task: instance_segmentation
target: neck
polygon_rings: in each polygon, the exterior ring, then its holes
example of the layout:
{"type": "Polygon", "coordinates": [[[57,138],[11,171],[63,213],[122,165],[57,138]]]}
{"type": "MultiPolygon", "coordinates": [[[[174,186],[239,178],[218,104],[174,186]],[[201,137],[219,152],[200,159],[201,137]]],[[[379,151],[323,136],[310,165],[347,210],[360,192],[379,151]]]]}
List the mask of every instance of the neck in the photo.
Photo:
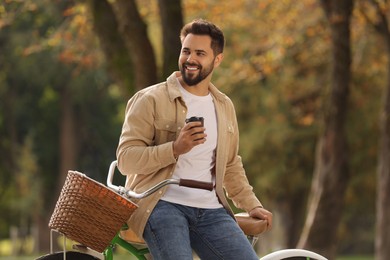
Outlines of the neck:
{"type": "Polygon", "coordinates": [[[179,81],[183,88],[187,91],[194,95],[199,96],[205,96],[209,94],[209,81],[205,80],[204,80],[196,85],[190,86],[185,83],[182,78],[179,78],[179,81]]]}

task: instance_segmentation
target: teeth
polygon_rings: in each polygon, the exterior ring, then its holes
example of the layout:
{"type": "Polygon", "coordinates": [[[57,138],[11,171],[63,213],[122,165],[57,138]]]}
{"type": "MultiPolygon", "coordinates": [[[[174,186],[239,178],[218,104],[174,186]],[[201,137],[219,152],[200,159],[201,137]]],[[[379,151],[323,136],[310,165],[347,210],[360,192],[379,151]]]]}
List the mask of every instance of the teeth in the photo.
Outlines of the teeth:
{"type": "Polygon", "coordinates": [[[191,65],[187,64],[186,66],[185,64],[185,68],[190,71],[195,71],[199,69],[199,66],[195,65],[191,65]]]}

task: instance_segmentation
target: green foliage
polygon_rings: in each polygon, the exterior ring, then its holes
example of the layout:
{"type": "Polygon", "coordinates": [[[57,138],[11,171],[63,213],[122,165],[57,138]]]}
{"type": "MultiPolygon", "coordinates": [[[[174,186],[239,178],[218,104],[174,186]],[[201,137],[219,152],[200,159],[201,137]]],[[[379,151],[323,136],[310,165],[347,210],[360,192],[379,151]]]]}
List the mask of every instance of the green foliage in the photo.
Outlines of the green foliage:
{"type": "Polygon", "coordinates": [[[67,1],[61,1],[57,6],[48,1],[32,2],[9,1],[0,5],[5,9],[9,24],[0,30],[1,47],[0,74],[0,130],[1,136],[0,149],[2,156],[0,160],[0,212],[0,238],[9,235],[9,225],[29,227],[35,219],[52,210],[51,206],[52,200],[43,198],[53,198],[54,188],[57,182],[59,167],[59,124],[61,116],[60,105],[61,93],[64,88],[70,88],[72,100],[68,105],[77,113],[77,134],[81,136],[81,156],[78,160],[79,168],[98,180],[104,180],[109,163],[115,156],[115,148],[120,131],[121,123],[118,118],[123,100],[107,75],[104,65],[98,60],[92,64],[88,55],[82,48],[74,48],[76,43],[73,37],[61,38],[56,30],[60,24],[68,24],[70,31],[81,33],[72,23],[77,15],[63,16],[64,10],[69,10],[67,1]]]}
{"type": "MultiPolygon", "coordinates": [[[[50,212],[47,198],[53,197],[53,188],[57,181],[60,161],[59,140],[62,90],[69,90],[71,98],[69,103],[76,116],[79,153],[77,170],[85,172],[93,178],[104,182],[108,165],[114,158],[127,97],[123,97],[120,86],[115,85],[107,74],[107,68],[92,30],[91,22],[83,4],[75,4],[71,1],[9,1],[0,2],[0,171],[0,237],[7,237],[9,226],[32,222],[35,217],[31,212],[32,208],[50,212]],[[21,220],[26,214],[28,219],[21,220]]],[[[301,228],[314,167],[317,136],[321,130],[322,108],[328,94],[331,61],[328,29],[318,0],[291,1],[211,1],[184,0],[183,4],[186,22],[198,16],[209,19],[221,26],[225,33],[227,43],[224,61],[214,74],[214,84],[231,97],[236,106],[240,129],[240,150],[250,180],[264,205],[291,222],[296,227],[287,234],[289,242],[293,247],[301,228]]],[[[373,249],[378,138],[378,119],[386,76],[383,43],[373,35],[361,15],[355,12],[353,22],[353,74],[346,131],[350,153],[349,163],[352,177],[348,188],[343,222],[340,228],[340,251],[370,253],[373,249]]],[[[155,1],[138,1],[143,17],[149,24],[151,37],[157,53],[162,56],[157,5],[155,1]]]]}
{"type": "MultiPolygon", "coordinates": [[[[240,148],[250,180],[263,203],[287,219],[292,219],[298,227],[297,233],[289,233],[291,246],[295,245],[305,208],[314,166],[317,137],[322,129],[321,121],[323,104],[327,97],[331,74],[330,35],[319,1],[291,1],[241,1],[218,3],[211,1],[185,1],[188,21],[200,15],[217,23],[226,31],[227,47],[224,61],[215,74],[215,84],[231,96],[236,106],[240,129],[240,148]]],[[[375,189],[377,157],[378,131],[377,127],[383,88],[385,84],[385,57],[378,41],[359,13],[355,13],[352,26],[353,34],[353,74],[350,104],[346,131],[350,152],[349,164],[353,177],[348,189],[344,220],[340,230],[340,252],[372,252],[374,239],[375,189]]]]}

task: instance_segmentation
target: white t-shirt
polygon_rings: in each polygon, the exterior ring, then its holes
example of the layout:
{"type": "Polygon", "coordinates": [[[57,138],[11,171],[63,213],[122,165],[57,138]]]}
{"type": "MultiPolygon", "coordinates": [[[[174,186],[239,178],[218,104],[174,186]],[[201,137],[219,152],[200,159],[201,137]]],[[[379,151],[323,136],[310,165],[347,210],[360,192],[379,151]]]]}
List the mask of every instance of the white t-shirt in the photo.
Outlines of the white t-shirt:
{"type": "MultiPolygon", "coordinates": [[[[196,146],[187,153],[179,156],[175,169],[173,173],[173,178],[179,178],[216,183],[211,173],[215,163],[215,154],[217,142],[217,119],[213,99],[211,95],[203,96],[197,96],[190,93],[181,87],[182,96],[188,109],[186,119],[193,116],[204,117],[204,123],[205,131],[207,135],[205,143],[196,146]]],[[[200,208],[218,208],[222,207],[218,200],[215,190],[211,191],[201,189],[189,188],[176,185],[169,185],[166,192],[161,199],[170,202],[183,205],[200,208]]]]}

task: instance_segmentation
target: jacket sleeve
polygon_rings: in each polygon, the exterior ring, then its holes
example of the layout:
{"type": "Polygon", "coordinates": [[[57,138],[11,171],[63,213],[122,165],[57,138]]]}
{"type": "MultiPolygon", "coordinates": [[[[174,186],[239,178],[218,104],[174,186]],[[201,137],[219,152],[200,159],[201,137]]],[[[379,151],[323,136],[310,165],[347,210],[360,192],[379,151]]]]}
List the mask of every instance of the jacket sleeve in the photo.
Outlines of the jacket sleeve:
{"type": "Polygon", "coordinates": [[[151,97],[142,93],[137,93],[128,102],[126,109],[125,117],[117,150],[118,169],[125,175],[134,174],[151,174],[166,166],[174,163],[175,159],[173,155],[172,141],[157,145],[154,144],[155,126],[155,110],[154,99],[151,97]]]}
{"type": "Polygon", "coordinates": [[[228,158],[224,180],[224,187],[227,195],[229,199],[231,199],[235,206],[248,212],[252,209],[256,207],[262,206],[261,202],[258,199],[253,191],[253,187],[249,183],[243,166],[241,157],[238,155],[239,145],[239,133],[236,115],[232,104],[231,119],[233,123],[233,128],[232,139],[230,145],[228,154],[228,158]]]}

